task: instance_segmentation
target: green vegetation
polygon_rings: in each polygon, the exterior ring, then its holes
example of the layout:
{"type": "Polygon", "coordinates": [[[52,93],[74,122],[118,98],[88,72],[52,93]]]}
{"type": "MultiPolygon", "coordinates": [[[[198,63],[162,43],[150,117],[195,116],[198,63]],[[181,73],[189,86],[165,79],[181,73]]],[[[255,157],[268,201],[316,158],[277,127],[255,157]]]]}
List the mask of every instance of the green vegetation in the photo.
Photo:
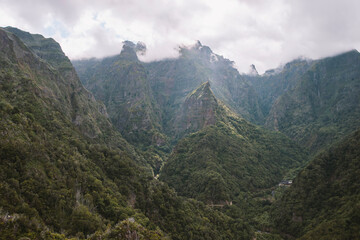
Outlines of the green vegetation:
{"type": "Polygon", "coordinates": [[[69,60],[56,41],[8,27],[0,31],[0,239],[199,239],[280,239],[284,238],[317,239],[359,239],[360,206],[359,157],[360,134],[359,130],[309,162],[307,150],[315,154],[359,127],[359,75],[360,56],[356,51],[317,61],[296,60],[288,64],[280,71],[252,77],[239,74],[231,61],[213,53],[210,48],[198,43],[191,47],[180,47],[180,58],[148,63],[138,61],[136,50],[145,51],[145,45],[125,41],[122,52],[118,55],[100,60],[94,59],[74,62],[83,83],[92,93],[84,88],[69,60]],[[273,132],[251,124],[248,120],[282,132],[273,132]],[[277,185],[281,180],[293,180],[294,184],[283,186],[277,185]],[[242,114],[243,119],[233,112],[242,114]]]}
{"type": "Polygon", "coordinates": [[[242,192],[253,191],[258,189],[271,187],[278,183],[291,168],[297,167],[308,160],[303,150],[283,135],[271,132],[255,126],[238,117],[216,100],[209,88],[209,84],[205,83],[187,97],[183,107],[185,115],[182,119],[186,119],[190,124],[187,129],[193,130],[191,125],[201,126],[200,130],[179,141],[162,170],[160,178],[176,189],[179,194],[211,203],[223,203],[231,201],[242,192]],[[199,116],[205,118],[199,120],[199,116]]]}
{"type": "Polygon", "coordinates": [[[152,92],[150,88],[145,67],[138,60],[135,51],[135,45],[130,42],[126,42],[120,55],[112,57],[106,58],[100,61],[92,60],[74,62],[75,67],[79,69],[79,74],[85,86],[93,93],[96,98],[104,103],[112,123],[121,133],[124,138],[130,143],[136,146],[146,158],[146,165],[150,167],[157,174],[166,157],[166,153],[170,151],[170,147],[168,141],[168,137],[163,133],[161,123],[161,114],[159,109],[152,96],[152,92]]]}
{"type": "Polygon", "coordinates": [[[196,201],[179,197],[166,185],[156,180],[135,162],[142,162],[142,157],[114,130],[104,114],[100,113],[99,105],[80,84],[75,87],[71,85],[79,84],[76,76],[72,78],[53,68],[46,62],[38,58],[13,34],[0,29],[0,60],[2,67],[0,71],[0,132],[1,136],[0,141],[0,239],[63,239],[71,237],[94,239],[123,239],[123,237],[136,236],[141,239],[248,239],[252,234],[251,229],[239,220],[235,220],[196,201]],[[92,123],[83,125],[89,118],[92,123]],[[93,129],[97,129],[94,134],[88,134],[93,129]],[[79,118],[85,121],[79,122],[79,118]]]}
{"type": "Polygon", "coordinates": [[[272,217],[278,229],[282,232],[301,239],[360,239],[360,230],[359,226],[360,218],[360,178],[360,131],[356,131],[344,140],[330,148],[331,149],[320,154],[303,170],[299,174],[290,188],[278,202],[274,206],[272,212],[272,217]]]}
{"type": "Polygon", "coordinates": [[[271,109],[276,100],[286,92],[295,88],[299,80],[305,72],[309,70],[309,69],[315,61],[304,59],[299,58],[287,63],[281,68],[273,69],[269,70],[263,75],[252,76],[246,75],[247,80],[253,87],[255,91],[259,97],[259,103],[264,117],[262,124],[264,124],[265,119],[268,115],[271,109]]]}
{"type": "Polygon", "coordinates": [[[314,154],[328,147],[333,143],[360,127],[360,54],[355,50],[333,57],[319,60],[312,65],[310,69],[303,74],[298,80],[295,87],[291,90],[283,94],[273,105],[266,122],[266,126],[278,130],[282,132],[302,145],[308,148],[311,153],[314,154]]]}
{"type": "Polygon", "coordinates": [[[235,112],[241,115],[246,119],[259,124],[263,118],[258,101],[258,97],[253,88],[237,70],[234,66],[233,62],[223,57],[212,52],[212,50],[199,42],[191,47],[179,47],[180,58],[174,59],[168,59],[149,63],[144,66],[149,72],[148,78],[156,100],[163,111],[164,128],[166,132],[172,129],[174,119],[178,114],[178,110],[188,94],[190,93],[200,85],[205,82],[209,82],[216,97],[228,105],[235,112]]]}

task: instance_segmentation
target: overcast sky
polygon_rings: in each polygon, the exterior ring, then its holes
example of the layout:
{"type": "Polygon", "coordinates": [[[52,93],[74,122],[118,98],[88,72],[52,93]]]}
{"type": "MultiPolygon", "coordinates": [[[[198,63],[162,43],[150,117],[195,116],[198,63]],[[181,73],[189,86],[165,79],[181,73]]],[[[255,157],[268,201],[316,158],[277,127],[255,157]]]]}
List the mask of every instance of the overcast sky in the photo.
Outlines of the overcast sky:
{"type": "Polygon", "coordinates": [[[353,49],[360,49],[360,0],[194,0],[27,0],[0,0],[0,26],[12,26],[34,33],[39,33],[47,37],[52,37],[60,43],[66,55],[73,59],[93,57],[102,57],[120,53],[123,40],[142,41],[147,45],[148,51],[143,60],[147,61],[177,56],[177,46],[183,44],[189,45],[198,40],[211,48],[214,52],[234,61],[241,72],[246,72],[251,64],[255,64],[260,73],[300,56],[316,59],[353,49]]]}

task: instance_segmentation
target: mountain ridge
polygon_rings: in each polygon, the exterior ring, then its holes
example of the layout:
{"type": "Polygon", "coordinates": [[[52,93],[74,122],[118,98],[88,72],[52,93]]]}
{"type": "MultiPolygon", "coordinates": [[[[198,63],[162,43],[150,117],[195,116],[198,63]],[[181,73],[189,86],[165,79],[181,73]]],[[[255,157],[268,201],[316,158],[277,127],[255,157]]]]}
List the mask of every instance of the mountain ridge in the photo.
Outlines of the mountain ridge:
{"type": "MultiPolygon", "coordinates": [[[[74,123],[69,112],[75,105],[64,97],[62,104],[58,104],[58,100],[48,93],[44,86],[48,86],[64,95],[77,91],[76,89],[63,87],[62,83],[70,83],[77,79],[65,78],[48,63],[41,61],[18,37],[7,31],[0,28],[0,62],[3,67],[0,71],[0,129],[3,136],[0,140],[0,196],[0,236],[9,239],[29,238],[36,239],[66,239],[75,237],[81,239],[120,239],[129,238],[129,233],[135,237],[149,239],[188,239],[194,237],[198,239],[229,239],[240,235],[251,237],[252,231],[240,218],[236,220],[197,201],[178,197],[175,192],[166,185],[154,179],[152,175],[143,168],[136,158],[141,156],[116,131],[105,116],[96,110],[96,102],[90,102],[88,111],[101,117],[105,121],[104,126],[99,122],[100,136],[96,137],[86,136],[86,132],[74,123]],[[234,224],[241,225],[241,230],[234,224]]],[[[78,101],[79,107],[84,103],[81,96],[78,101]]]]}

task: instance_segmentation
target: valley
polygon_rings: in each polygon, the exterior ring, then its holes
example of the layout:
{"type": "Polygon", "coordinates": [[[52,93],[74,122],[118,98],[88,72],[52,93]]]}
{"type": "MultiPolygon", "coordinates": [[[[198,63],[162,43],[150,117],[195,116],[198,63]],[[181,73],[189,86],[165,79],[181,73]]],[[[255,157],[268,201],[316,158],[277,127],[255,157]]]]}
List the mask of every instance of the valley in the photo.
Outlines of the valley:
{"type": "Polygon", "coordinates": [[[198,41],[194,45],[179,47],[179,57],[147,62],[139,60],[138,54],[146,52],[144,44],[125,41],[120,54],[100,59],[69,60],[55,40],[10,27],[0,28],[0,135],[0,218],[0,239],[330,239],[358,239],[360,231],[360,158],[359,148],[360,110],[360,52],[354,50],[330,57],[315,60],[299,58],[259,76],[253,64],[250,74],[239,73],[232,61],[216,53],[198,41]]]}

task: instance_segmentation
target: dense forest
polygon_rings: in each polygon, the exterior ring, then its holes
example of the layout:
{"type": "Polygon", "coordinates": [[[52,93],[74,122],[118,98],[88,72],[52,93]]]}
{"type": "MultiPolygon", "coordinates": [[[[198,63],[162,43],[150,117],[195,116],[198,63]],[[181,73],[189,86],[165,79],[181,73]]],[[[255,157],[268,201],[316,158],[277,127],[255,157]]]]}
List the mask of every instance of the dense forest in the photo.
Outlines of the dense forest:
{"type": "Polygon", "coordinates": [[[360,218],[359,195],[360,55],[356,50],[320,60],[298,59],[258,76],[254,66],[254,74],[240,74],[231,61],[217,54],[199,42],[192,46],[179,48],[179,57],[144,63],[137,56],[146,49],[143,44],[126,41],[120,54],[107,58],[70,61],[55,40],[7,26],[0,31],[0,239],[332,239],[358,239],[360,218]]]}

